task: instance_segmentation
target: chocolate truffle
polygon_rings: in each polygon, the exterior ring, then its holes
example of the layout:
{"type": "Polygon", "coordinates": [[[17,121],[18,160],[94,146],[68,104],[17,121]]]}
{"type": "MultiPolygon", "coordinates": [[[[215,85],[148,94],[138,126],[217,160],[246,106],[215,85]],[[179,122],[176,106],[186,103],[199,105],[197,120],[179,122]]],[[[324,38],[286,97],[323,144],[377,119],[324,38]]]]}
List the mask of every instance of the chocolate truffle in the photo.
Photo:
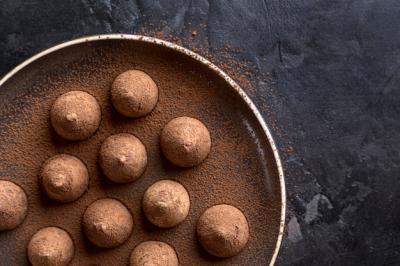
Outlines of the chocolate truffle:
{"type": "Polygon", "coordinates": [[[169,245],[163,242],[155,241],[148,241],[144,242],[135,247],[135,248],[132,252],[130,258],[130,266],[178,266],[179,264],[178,258],[176,253],[174,249],[169,245]]]}
{"type": "Polygon", "coordinates": [[[20,225],[24,219],[26,215],[27,209],[27,198],[25,192],[17,185],[12,182],[4,180],[0,180],[0,231],[9,230],[13,229],[20,225]]]}
{"type": "Polygon", "coordinates": [[[196,119],[188,117],[179,117],[173,119],[169,122],[167,124],[162,131],[161,136],[161,148],[166,158],[174,164],[183,167],[192,167],[198,165],[206,158],[210,151],[211,145],[211,140],[209,131],[203,123],[196,119]]]}
{"type": "Polygon", "coordinates": [[[142,71],[136,70],[129,70],[119,75],[114,81],[111,88],[111,96],[112,102],[117,111],[125,116],[135,118],[145,116],[153,110],[158,100],[158,90],[157,86],[150,76],[142,71]]]}
{"type": "Polygon", "coordinates": [[[149,221],[155,225],[162,228],[170,228],[175,226],[182,222],[187,217],[190,206],[190,199],[187,191],[180,183],[170,180],[161,180],[150,186],[145,192],[142,203],[144,212],[149,221]]]}
{"type": "Polygon", "coordinates": [[[73,242],[71,238],[67,232],[59,228],[55,227],[48,227],[40,230],[32,237],[28,245],[28,256],[29,260],[33,266],[65,266],[69,264],[73,257],[74,253],[74,247],[73,242]]]}
{"type": "Polygon", "coordinates": [[[95,98],[86,92],[80,91],[70,91],[57,98],[52,107],[50,114],[52,126],[58,135],[68,140],[83,140],[93,135],[100,125],[101,117],[101,110],[99,105],[95,98]]]}
{"type": "Polygon", "coordinates": [[[139,178],[145,170],[147,165],[147,155],[145,147],[139,139],[132,135],[123,133],[121,134],[113,135],[107,138],[103,143],[101,147],[99,156],[101,169],[105,175],[111,180],[118,183],[126,183],[131,182],[139,178]]]}
{"type": "Polygon", "coordinates": [[[84,163],[79,159],[73,156],[65,154],[60,154],[52,157],[45,162],[42,168],[41,174],[42,182],[42,186],[46,193],[50,198],[60,202],[70,202],[74,201],[82,195],[87,190],[89,179],[88,171],[84,163]]]}
{"type": "Polygon", "coordinates": [[[128,209],[119,201],[114,199],[107,198],[98,200],[92,203],[86,210],[83,217],[83,226],[86,237],[96,246],[104,248],[110,248],[118,246],[127,240],[131,233],[133,228],[133,219],[128,209]]]}
{"type": "Polygon", "coordinates": [[[197,224],[197,235],[200,242],[206,251],[212,255],[223,258],[235,256],[243,250],[247,243],[249,238],[249,229],[247,220],[243,213],[235,207],[223,204],[214,206],[206,210],[201,216],[197,224]]]}

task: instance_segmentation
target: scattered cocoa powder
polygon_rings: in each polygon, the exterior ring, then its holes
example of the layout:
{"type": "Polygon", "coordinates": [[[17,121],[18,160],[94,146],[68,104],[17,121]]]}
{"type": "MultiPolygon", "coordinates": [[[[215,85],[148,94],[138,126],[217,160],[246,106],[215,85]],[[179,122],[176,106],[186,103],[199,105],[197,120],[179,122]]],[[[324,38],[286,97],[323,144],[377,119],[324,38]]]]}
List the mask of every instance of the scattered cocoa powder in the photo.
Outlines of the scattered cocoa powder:
{"type": "MultiPolygon", "coordinates": [[[[191,33],[191,37],[183,40],[174,33],[165,33],[161,30],[157,30],[154,25],[143,25],[136,33],[141,35],[150,36],[157,38],[166,40],[185,47],[197,53],[206,58],[213,63],[214,63],[224,71],[240,85],[245,91],[250,92],[255,90],[257,81],[251,77],[256,74],[263,80],[269,80],[271,77],[268,72],[261,73],[260,71],[257,71],[255,64],[247,60],[239,60],[231,55],[234,54],[240,54],[241,50],[228,44],[221,48],[217,48],[213,47],[211,52],[211,47],[209,47],[209,41],[207,36],[199,43],[194,41],[194,37],[199,35],[198,30],[193,30],[191,33]]],[[[204,30],[207,25],[198,25],[204,30]]]]}
{"type": "Polygon", "coordinates": [[[0,172],[2,179],[11,180],[20,185],[27,193],[29,204],[27,217],[17,229],[0,234],[0,254],[5,265],[27,265],[26,247],[32,235],[41,228],[48,226],[57,226],[66,230],[74,240],[75,252],[71,265],[126,265],[135,246],[144,241],[152,240],[166,242],[176,250],[181,265],[196,265],[208,263],[219,265],[265,265],[270,261],[277,240],[281,211],[278,175],[269,144],[250,109],[221,78],[205,66],[171,50],[153,45],[144,45],[140,42],[107,40],[96,43],[86,43],[63,49],[45,57],[28,66],[3,85],[0,94],[0,172]],[[207,254],[198,243],[196,237],[196,224],[201,214],[208,208],[218,204],[230,204],[240,209],[248,219],[250,231],[250,239],[245,249],[237,256],[226,259],[217,259],[207,254]],[[71,87],[78,87],[94,96],[102,107],[102,120],[99,128],[92,137],[81,142],[70,142],[64,140],[54,133],[49,123],[49,113],[52,104],[58,96],[69,91],[71,87]],[[197,118],[203,122],[210,131],[213,142],[210,154],[202,164],[193,168],[181,169],[169,163],[162,155],[159,144],[160,133],[165,124],[173,118],[184,115],[197,118]],[[134,230],[126,242],[114,249],[100,249],[92,245],[83,235],[81,225],[83,214],[88,206],[95,200],[106,197],[116,198],[121,201],[134,216],[134,230]],[[130,133],[141,139],[148,153],[148,165],[142,177],[133,183],[121,185],[112,182],[102,175],[97,163],[97,156],[102,142],[109,136],[118,133],[130,133]],[[40,190],[39,183],[40,168],[45,160],[59,153],[71,154],[81,159],[87,166],[90,178],[89,190],[75,202],[66,204],[56,204],[48,201],[40,190]],[[179,182],[189,191],[191,206],[188,217],[178,226],[169,230],[159,229],[148,222],[141,210],[141,200],[146,189],[159,179],[171,179],[179,182]],[[110,86],[117,75],[129,69],[139,69],[149,74],[159,87],[159,102],[150,115],[137,119],[129,119],[116,112],[110,101],[110,86]]]}

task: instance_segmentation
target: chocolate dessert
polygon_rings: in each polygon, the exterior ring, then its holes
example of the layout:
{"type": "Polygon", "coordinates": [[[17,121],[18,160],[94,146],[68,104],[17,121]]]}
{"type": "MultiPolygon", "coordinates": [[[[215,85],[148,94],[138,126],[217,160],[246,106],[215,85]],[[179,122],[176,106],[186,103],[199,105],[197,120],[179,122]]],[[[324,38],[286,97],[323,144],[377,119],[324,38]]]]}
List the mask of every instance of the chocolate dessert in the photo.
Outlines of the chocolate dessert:
{"type": "Polygon", "coordinates": [[[21,224],[25,218],[28,206],[27,198],[25,192],[21,188],[21,187],[12,182],[4,180],[0,180],[0,231],[10,230],[15,228],[21,224]]]}
{"type": "Polygon", "coordinates": [[[75,141],[78,140],[83,140],[91,136],[98,129],[101,119],[101,110],[99,104],[93,96],[83,91],[70,91],[57,98],[52,107],[50,115],[52,125],[57,134],[66,139],[75,141]]]}
{"type": "Polygon", "coordinates": [[[120,245],[128,239],[133,229],[133,219],[131,214],[127,208],[120,201],[113,199],[107,198],[98,200],[91,204],[85,211],[82,222],[85,235],[96,246],[104,248],[112,248],[120,245]]]}
{"type": "Polygon", "coordinates": [[[177,255],[174,249],[169,245],[165,243],[158,241],[147,241],[139,244],[132,252],[130,258],[130,266],[149,266],[154,265],[154,266],[158,265],[167,266],[179,266],[179,261],[177,255]]]}
{"type": "Polygon", "coordinates": [[[99,160],[101,168],[105,176],[117,183],[128,183],[134,181],[140,177],[146,169],[147,163],[147,156],[146,149],[142,142],[136,137],[130,134],[116,134],[105,139],[100,149],[99,160]]]}
{"type": "Polygon", "coordinates": [[[247,220],[243,213],[235,207],[224,204],[220,204],[212,207],[206,210],[201,216],[197,224],[197,235],[201,244],[207,252],[217,257],[225,258],[234,256],[240,253],[246,245],[249,239],[249,228],[247,220]]]}
{"type": "Polygon", "coordinates": [[[30,262],[33,266],[68,266],[73,257],[74,253],[74,245],[72,240],[68,233],[64,230],[56,227],[48,227],[41,229],[33,235],[29,243],[27,248],[28,258],[30,262]]]}
{"type": "MultiPolygon", "coordinates": [[[[141,243],[149,240],[167,243],[173,247],[181,265],[265,265],[269,263],[275,249],[281,214],[280,188],[274,160],[265,133],[249,107],[228,83],[205,65],[177,52],[161,46],[125,40],[84,43],[59,50],[30,64],[5,83],[0,91],[0,109],[0,168],[2,179],[18,184],[26,193],[29,202],[26,217],[19,227],[0,233],[1,254],[9,254],[5,260],[6,265],[27,265],[27,247],[32,236],[43,227],[57,227],[67,231],[73,241],[74,255],[69,265],[128,265],[133,250],[141,243]],[[219,259],[205,248],[196,230],[199,219],[208,208],[222,204],[232,205],[241,210],[247,218],[249,238],[239,255],[219,259]],[[48,159],[62,154],[73,156],[86,166],[89,179],[86,192],[67,204],[60,204],[43,194],[42,171],[48,159]],[[123,115],[114,107],[110,93],[115,77],[133,68],[148,74],[157,86],[159,95],[156,107],[146,115],[135,119],[123,115]],[[172,196],[178,191],[179,206],[187,206],[172,215],[176,221],[165,220],[170,225],[181,221],[174,227],[164,228],[152,222],[143,205],[146,191],[161,180],[174,180],[183,190],[174,185],[172,196]],[[59,116],[63,130],[74,135],[71,139],[57,132],[53,117],[55,109],[63,111],[59,116]],[[70,96],[58,109],[57,98],[72,94],[70,88],[88,91],[77,93],[90,101],[82,104],[82,97],[70,96]],[[122,145],[110,140],[121,134],[131,140],[122,145]],[[109,142],[106,151],[102,156],[103,145],[109,142]],[[90,132],[81,129],[87,126],[91,128],[90,132]],[[168,151],[179,155],[167,156],[168,151]],[[88,117],[96,118],[87,123],[88,117]],[[162,141],[165,133],[167,141],[162,141]]],[[[53,186],[63,188],[65,179],[56,177],[53,186]]],[[[165,196],[156,194],[154,203],[163,202],[165,196]]],[[[235,253],[241,248],[241,244],[227,255],[235,253]]]]}
{"type": "Polygon", "coordinates": [[[47,160],[44,164],[41,173],[41,178],[42,186],[48,197],[54,200],[65,203],[74,201],[80,197],[88,188],[89,176],[87,169],[84,163],[79,159],[77,157],[65,154],[59,154],[61,155],[56,155],[47,160]]]}
{"type": "Polygon", "coordinates": [[[142,203],[144,213],[149,221],[156,226],[163,228],[169,228],[174,227],[183,222],[189,213],[190,203],[189,195],[187,191],[180,183],[170,180],[161,180],[151,185],[145,192],[142,203]]]}
{"type": "Polygon", "coordinates": [[[126,116],[135,118],[145,116],[153,110],[158,100],[158,89],[156,84],[149,75],[142,71],[138,70],[128,70],[117,76],[111,87],[111,98],[114,106],[118,112],[126,116]]]}
{"type": "Polygon", "coordinates": [[[198,165],[206,158],[210,151],[211,147],[211,140],[209,131],[203,123],[196,119],[189,117],[180,117],[171,119],[163,129],[161,135],[161,147],[166,158],[174,164],[183,167],[192,167],[198,165]]]}

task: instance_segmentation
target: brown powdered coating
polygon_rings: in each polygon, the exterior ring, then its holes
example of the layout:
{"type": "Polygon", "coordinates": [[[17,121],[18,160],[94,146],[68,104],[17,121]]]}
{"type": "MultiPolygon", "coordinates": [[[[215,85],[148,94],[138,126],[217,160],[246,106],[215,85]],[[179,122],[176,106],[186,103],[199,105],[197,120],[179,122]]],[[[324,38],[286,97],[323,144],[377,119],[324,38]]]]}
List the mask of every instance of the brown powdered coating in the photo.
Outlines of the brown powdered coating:
{"type": "Polygon", "coordinates": [[[174,249],[169,245],[163,242],[157,241],[147,241],[139,244],[132,252],[130,258],[130,266],[179,266],[179,261],[177,255],[174,249]]]}
{"type": "Polygon", "coordinates": [[[210,151],[211,147],[211,139],[210,134],[206,126],[197,119],[189,117],[180,117],[170,120],[161,133],[160,141],[162,150],[167,159],[176,165],[183,167],[192,167],[198,165],[206,158],[210,151]]]}
{"type": "Polygon", "coordinates": [[[89,181],[89,175],[85,164],[79,159],[77,157],[65,154],[59,154],[61,155],[56,155],[47,160],[43,166],[41,173],[42,186],[47,195],[52,199],[61,202],[71,202],[77,199],[87,190],[89,181]]]}
{"type": "Polygon", "coordinates": [[[12,182],[4,180],[0,180],[0,231],[10,230],[15,228],[20,225],[23,221],[26,215],[28,204],[27,198],[25,192],[17,185],[12,182]]]}
{"type": "Polygon", "coordinates": [[[111,96],[112,102],[117,111],[126,116],[135,118],[145,116],[153,110],[158,100],[158,89],[156,84],[149,75],[142,71],[138,70],[129,70],[119,75],[114,81],[111,87],[111,96]]]}
{"type": "Polygon", "coordinates": [[[101,109],[95,98],[91,95],[82,91],[71,91],[64,94],[57,98],[51,109],[50,116],[52,125],[57,134],[66,139],[75,141],[78,140],[83,140],[93,135],[98,128],[101,120],[101,109]]]}
{"type": "Polygon", "coordinates": [[[39,229],[48,226],[58,226],[68,231],[74,240],[75,254],[70,266],[108,265],[125,266],[129,263],[129,257],[135,246],[144,241],[153,240],[169,243],[176,249],[181,265],[268,265],[276,244],[281,213],[279,180],[271,148],[260,126],[251,111],[230,86],[205,66],[169,49],[139,42],[106,40],[93,43],[86,43],[58,51],[37,61],[0,86],[0,176],[19,184],[29,196],[29,210],[23,224],[14,230],[0,233],[0,253],[9,255],[0,257],[1,264],[23,266],[28,265],[25,253],[30,237],[39,229]],[[251,229],[251,239],[240,255],[225,259],[216,259],[202,249],[196,238],[196,224],[202,213],[209,207],[223,203],[233,205],[243,211],[251,229]],[[89,92],[98,100],[102,110],[102,122],[96,134],[82,142],[65,141],[54,134],[48,122],[51,105],[59,95],[67,92],[74,87],[89,92]],[[212,136],[212,150],[204,162],[193,168],[180,168],[170,164],[161,153],[159,138],[163,127],[172,119],[183,115],[197,118],[206,124],[212,136]],[[112,249],[98,249],[84,237],[81,224],[84,211],[95,200],[107,197],[116,198],[125,204],[134,217],[135,232],[121,245],[112,249]],[[71,154],[81,159],[87,166],[90,177],[88,191],[77,200],[69,204],[55,204],[45,200],[39,188],[40,169],[45,160],[59,153],[71,154]],[[99,149],[106,138],[118,133],[127,133],[137,136],[145,145],[148,157],[148,165],[142,176],[133,183],[123,185],[115,184],[104,177],[98,164],[99,149]],[[110,100],[110,87],[116,76],[129,69],[140,69],[149,74],[159,87],[159,102],[149,115],[135,120],[121,115],[114,109],[110,100]],[[145,190],[152,184],[163,179],[176,180],[188,190],[191,202],[190,212],[185,220],[179,226],[166,230],[153,226],[142,213],[142,200],[145,190]]]}
{"type": "Polygon", "coordinates": [[[197,236],[204,249],[209,253],[217,257],[225,258],[234,256],[240,253],[246,245],[249,239],[249,228],[247,220],[243,213],[235,207],[224,204],[220,204],[212,207],[206,210],[201,216],[197,224],[197,236]]]}
{"type": "Polygon", "coordinates": [[[99,160],[103,173],[111,180],[117,183],[128,183],[134,181],[140,177],[146,169],[147,163],[147,155],[145,147],[141,141],[136,137],[130,134],[125,134],[123,133],[110,136],[102,144],[99,155],[99,160]]]}
{"type": "Polygon", "coordinates": [[[180,183],[170,180],[161,180],[151,185],[144,194],[142,204],[144,213],[149,221],[156,226],[163,228],[169,228],[174,227],[183,222],[189,213],[190,205],[190,199],[187,191],[180,183]]]}
{"type": "Polygon", "coordinates": [[[74,245],[72,240],[68,233],[62,229],[55,227],[47,227],[40,230],[32,236],[27,248],[28,257],[30,262],[33,266],[65,266],[69,264],[73,257],[74,253],[74,245]]]}
{"type": "Polygon", "coordinates": [[[104,248],[110,248],[118,246],[125,242],[132,232],[133,226],[133,221],[132,216],[127,208],[118,200],[108,198],[98,200],[92,203],[86,210],[83,217],[83,226],[86,237],[96,246],[104,248]]]}

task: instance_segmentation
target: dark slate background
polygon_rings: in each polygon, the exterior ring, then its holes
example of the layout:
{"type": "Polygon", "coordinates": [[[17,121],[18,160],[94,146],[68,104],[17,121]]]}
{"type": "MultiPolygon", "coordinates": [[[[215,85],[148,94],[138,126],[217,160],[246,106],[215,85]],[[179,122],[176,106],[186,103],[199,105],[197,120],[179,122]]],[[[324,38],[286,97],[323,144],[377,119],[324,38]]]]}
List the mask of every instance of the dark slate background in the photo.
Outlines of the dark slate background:
{"type": "Polygon", "coordinates": [[[231,51],[231,56],[242,61],[246,60],[255,66],[252,77],[258,87],[248,91],[269,124],[274,123],[273,132],[281,150],[285,169],[288,197],[288,208],[286,233],[277,265],[400,265],[400,155],[400,91],[400,0],[366,0],[362,1],[344,0],[267,0],[263,1],[201,0],[194,1],[73,0],[0,0],[0,75],[4,75],[13,67],[35,53],[58,43],[82,36],[103,33],[135,33],[156,29],[167,35],[177,36],[185,44],[195,28],[199,32],[193,43],[198,47],[204,47],[218,57],[218,50],[228,45],[241,51],[231,51]],[[261,78],[268,73],[269,79],[261,78]]]}

